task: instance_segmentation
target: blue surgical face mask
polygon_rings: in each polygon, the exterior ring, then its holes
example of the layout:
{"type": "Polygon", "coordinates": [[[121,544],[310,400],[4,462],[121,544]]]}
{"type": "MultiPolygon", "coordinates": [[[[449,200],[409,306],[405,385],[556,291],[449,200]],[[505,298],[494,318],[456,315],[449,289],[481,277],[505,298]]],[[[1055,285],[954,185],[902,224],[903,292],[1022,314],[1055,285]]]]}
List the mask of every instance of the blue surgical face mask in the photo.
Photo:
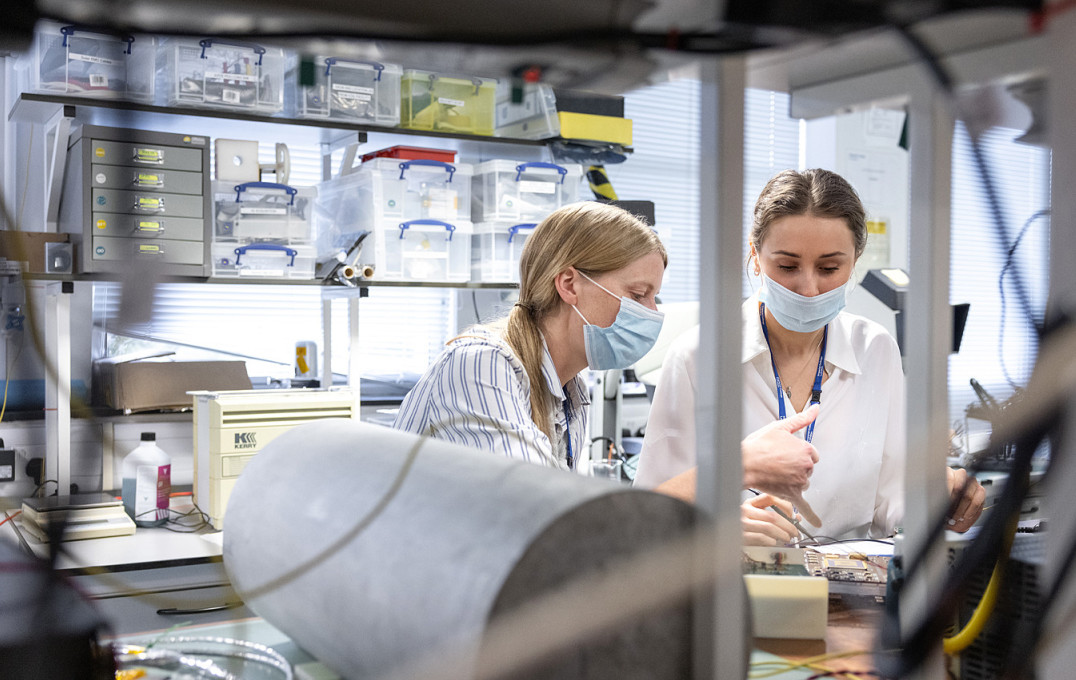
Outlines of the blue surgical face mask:
{"type": "Polygon", "coordinates": [[[798,294],[782,286],[762,273],[762,283],[759,293],[759,300],[764,303],[779,324],[786,329],[794,332],[807,333],[819,330],[835,318],[845,306],[847,294],[852,290],[854,276],[845,284],[825,293],[809,297],[798,294]]]}
{"type": "MultiPolygon", "coordinates": [[[[619,297],[620,308],[614,323],[606,328],[590,324],[574,305],[572,307],[584,322],[584,345],[589,368],[595,370],[623,369],[632,366],[654,346],[662,325],[664,315],[661,311],[652,310],[637,302],[625,297],[619,297]]],[[[618,296],[580,272],[583,277],[615,298],[618,296]]]]}

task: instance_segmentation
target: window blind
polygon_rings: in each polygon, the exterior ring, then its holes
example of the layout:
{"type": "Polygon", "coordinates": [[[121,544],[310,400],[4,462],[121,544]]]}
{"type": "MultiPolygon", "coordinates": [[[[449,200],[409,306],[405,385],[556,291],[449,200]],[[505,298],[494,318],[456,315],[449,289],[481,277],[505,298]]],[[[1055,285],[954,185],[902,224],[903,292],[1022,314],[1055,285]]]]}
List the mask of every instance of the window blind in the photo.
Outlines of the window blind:
{"type": "Polygon", "coordinates": [[[1037,345],[1034,330],[1027,322],[1014,286],[1013,269],[1022,275],[1035,317],[1041,320],[1049,282],[1049,217],[1035,215],[1050,206],[1050,154],[1046,150],[1013,141],[1022,132],[1004,128],[990,129],[980,140],[1000,201],[1007,233],[1003,245],[997,241],[994,220],[973,156],[970,139],[964,127],[958,123],[953,145],[951,231],[951,303],[971,303],[960,351],[949,359],[949,392],[951,421],[961,427],[966,406],[978,400],[969,382],[973,377],[1000,401],[1013,393],[1015,385],[1025,385],[1036,357],[1037,345]],[[1009,251],[1026,224],[1027,229],[1016,248],[1011,269],[1004,279],[1004,322],[1002,318],[1002,292],[998,282],[1009,251]]]}

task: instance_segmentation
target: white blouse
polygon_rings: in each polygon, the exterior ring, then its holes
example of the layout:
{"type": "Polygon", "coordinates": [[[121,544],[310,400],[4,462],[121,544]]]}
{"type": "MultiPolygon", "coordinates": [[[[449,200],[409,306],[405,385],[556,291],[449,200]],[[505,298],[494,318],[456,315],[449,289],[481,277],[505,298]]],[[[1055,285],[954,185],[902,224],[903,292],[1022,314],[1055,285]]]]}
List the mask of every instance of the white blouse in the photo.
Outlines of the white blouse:
{"type": "MultiPolygon", "coordinates": [[[[820,455],[804,497],[824,523],[813,535],[837,538],[878,538],[892,534],[903,515],[903,472],[905,452],[905,420],[904,379],[897,343],[880,324],[843,311],[830,324],[825,361],[829,377],[822,387],[821,404],[812,441],[820,455]]],[[[697,327],[677,339],[667,355],[654,396],[635,482],[638,487],[652,488],[696,465],[695,429],[696,365],[699,341],[697,327]]],[[[778,396],[768,348],[759,321],[757,297],[751,297],[742,306],[743,329],[744,435],[753,432],[778,418],[778,396]]],[[[793,405],[786,399],[786,413],[796,413],[803,404],[793,405]]]]}

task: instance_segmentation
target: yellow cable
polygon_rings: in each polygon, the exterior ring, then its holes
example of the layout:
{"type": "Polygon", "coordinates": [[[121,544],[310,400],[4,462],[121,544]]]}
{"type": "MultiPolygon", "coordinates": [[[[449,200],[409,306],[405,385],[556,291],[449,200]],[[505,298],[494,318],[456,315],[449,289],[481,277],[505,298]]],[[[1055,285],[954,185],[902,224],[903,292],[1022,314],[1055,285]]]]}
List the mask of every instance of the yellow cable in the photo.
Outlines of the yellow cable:
{"type": "MultiPolygon", "coordinates": [[[[6,409],[6,405],[8,394],[8,388],[10,381],[11,364],[9,365],[5,372],[5,379],[4,388],[3,403],[0,407],[0,422],[2,422],[6,409]]],[[[5,339],[5,351],[7,347],[7,343],[5,339]]]]}
{"type": "Polygon", "coordinates": [[[756,668],[779,666],[776,670],[764,670],[760,672],[751,673],[749,677],[754,679],[771,677],[800,668],[806,668],[832,673],[832,669],[821,666],[820,663],[826,661],[870,654],[871,650],[853,650],[851,651],[819,655],[798,661],[785,660],[752,662],[749,667],[756,668]]]}
{"type": "Polygon", "coordinates": [[[971,617],[963,628],[952,636],[943,639],[943,650],[946,655],[953,655],[958,654],[971,645],[981,632],[993,611],[1002,579],[1004,570],[1015,534],[1016,522],[1010,522],[1010,529],[1006,533],[1007,537],[1003,544],[1001,553],[998,558],[987,586],[971,617]]]}

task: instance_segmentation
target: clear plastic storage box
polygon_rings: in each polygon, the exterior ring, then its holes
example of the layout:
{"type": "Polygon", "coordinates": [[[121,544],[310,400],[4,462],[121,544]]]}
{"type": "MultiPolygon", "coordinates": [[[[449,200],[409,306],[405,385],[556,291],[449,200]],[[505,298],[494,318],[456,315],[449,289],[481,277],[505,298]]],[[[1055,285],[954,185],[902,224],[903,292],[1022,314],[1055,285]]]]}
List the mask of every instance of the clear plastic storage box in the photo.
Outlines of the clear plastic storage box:
{"type": "Polygon", "coordinates": [[[522,162],[498,159],[484,162],[474,167],[474,178],[472,216],[476,222],[511,221],[522,222],[539,221],[558,208],[578,200],[582,166],[574,164],[559,165],[543,162],[522,162]]]}
{"type": "Polygon", "coordinates": [[[416,219],[403,221],[384,221],[376,226],[374,236],[374,252],[375,278],[386,280],[426,281],[435,282],[465,282],[471,279],[471,255],[473,228],[469,221],[448,221],[432,219],[416,219]]]}
{"type": "Polygon", "coordinates": [[[510,221],[475,223],[474,228],[474,236],[472,240],[472,281],[481,282],[519,282],[519,263],[524,244],[537,225],[537,222],[518,223],[510,221]]]}
{"type": "Polygon", "coordinates": [[[232,109],[267,114],[279,112],[283,109],[283,94],[285,63],[283,50],[250,42],[209,38],[200,39],[166,38],[161,41],[157,59],[158,79],[157,87],[168,105],[232,109]]]}
{"type": "Polygon", "coordinates": [[[459,134],[468,134],[493,136],[495,128],[496,79],[449,76],[427,71],[404,70],[401,83],[401,127],[459,134]]]}
{"type": "Polygon", "coordinates": [[[242,183],[215,181],[213,185],[214,227],[214,241],[242,242],[273,241],[290,244],[307,243],[314,241],[313,221],[314,204],[317,191],[316,187],[293,187],[288,185],[268,182],[252,182],[242,183]]]}
{"type": "Polygon", "coordinates": [[[294,279],[313,279],[315,271],[315,251],[313,245],[291,245],[261,242],[240,244],[220,242],[213,244],[211,249],[212,265],[212,277],[236,277],[294,279]]]}
{"type": "Polygon", "coordinates": [[[154,95],[154,67],[156,51],[155,39],[150,36],[116,35],[97,32],[88,28],[51,22],[42,22],[38,26],[32,48],[19,67],[25,69],[24,89],[47,93],[152,102],[154,95]]]}
{"type": "Polygon", "coordinates": [[[287,109],[297,117],[307,119],[329,119],[352,123],[388,126],[397,126],[400,121],[400,86],[402,71],[399,65],[329,56],[319,56],[314,59],[315,80],[312,86],[301,85],[298,78],[299,61],[294,59],[288,74],[289,86],[294,96],[295,106],[287,109]]]}
{"type": "Polygon", "coordinates": [[[512,85],[507,81],[499,81],[497,89],[495,120],[496,124],[495,136],[535,140],[556,137],[560,135],[560,126],[556,108],[556,100],[552,87],[546,84],[523,83],[520,102],[512,102],[512,85]]]}

